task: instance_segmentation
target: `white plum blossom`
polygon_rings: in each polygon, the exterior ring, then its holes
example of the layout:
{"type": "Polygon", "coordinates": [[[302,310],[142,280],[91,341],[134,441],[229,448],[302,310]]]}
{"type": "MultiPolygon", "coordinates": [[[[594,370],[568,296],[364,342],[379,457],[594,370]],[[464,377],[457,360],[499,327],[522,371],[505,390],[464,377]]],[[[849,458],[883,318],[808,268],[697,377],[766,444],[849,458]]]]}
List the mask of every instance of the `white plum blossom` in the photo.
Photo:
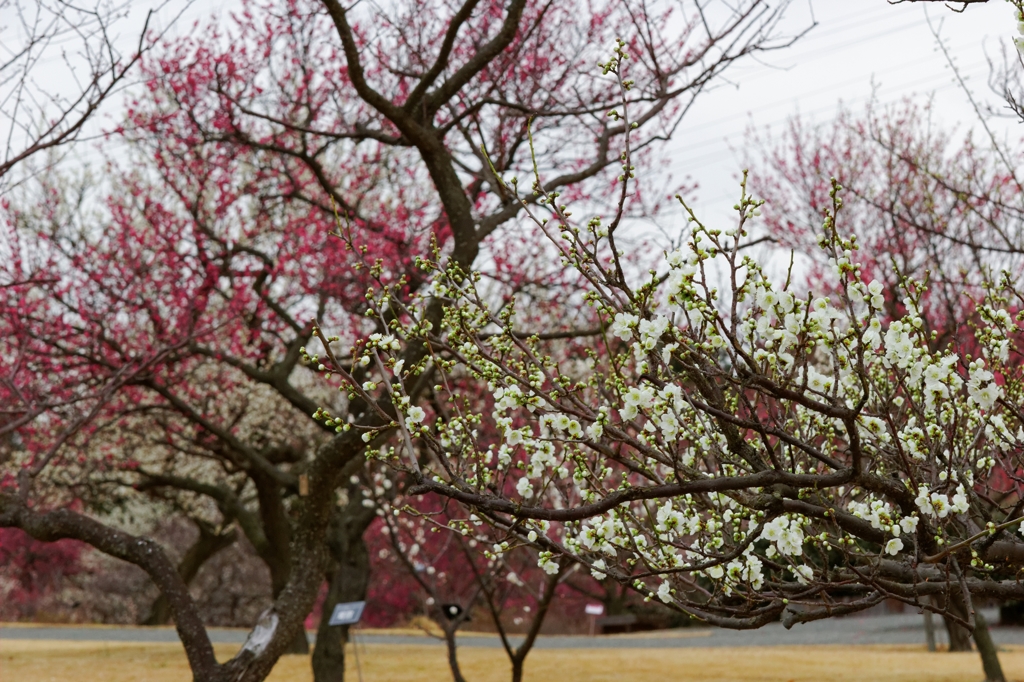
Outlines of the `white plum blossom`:
{"type": "Polygon", "coordinates": [[[774,313],[774,309],[780,300],[779,296],[772,290],[766,287],[759,287],[756,297],[757,306],[762,310],[766,312],[774,313]]]}
{"type": "Polygon", "coordinates": [[[521,496],[525,499],[530,499],[533,495],[533,488],[531,483],[528,478],[524,476],[517,481],[516,489],[520,496],[521,496]]]}
{"type": "Polygon", "coordinates": [[[880,346],[882,341],[881,331],[882,327],[881,323],[878,319],[873,317],[868,322],[862,334],[862,339],[864,344],[873,350],[877,350],[880,346]]]}
{"type": "Polygon", "coordinates": [[[1001,390],[999,386],[995,384],[989,384],[969,389],[971,398],[984,410],[990,410],[995,403],[1001,396],[1001,390]]]}
{"type": "Polygon", "coordinates": [[[615,316],[611,328],[611,334],[624,341],[632,340],[633,330],[637,325],[639,320],[637,316],[632,314],[619,312],[615,316]]]}
{"type": "Polygon", "coordinates": [[[640,342],[641,347],[646,351],[654,349],[669,327],[671,321],[667,317],[659,315],[650,320],[644,319],[639,322],[640,342]]]}
{"type": "Polygon", "coordinates": [[[868,291],[870,295],[870,299],[871,305],[877,309],[881,309],[884,305],[884,298],[882,294],[884,290],[884,285],[879,280],[873,280],[868,286],[868,291]]]}
{"type": "Polygon", "coordinates": [[[813,579],[814,573],[813,569],[809,566],[805,565],[798,565],[791,568],[799,584],[806,585],[813,579]]]}
{"type": "Polygon", "coordinates": [[[983,360],[979,359],[971,363],[970,372],[970,379],[968,383],[968,390],[971,400],[984,410],[990,410],[996,402],[1002,395],[1002,390],[994,381],[994,374],[986,368],[983,360]]]}
{"type": "Polygon", "coordinates": [[[505,440],[508,445],[514,447],[524,442],[524,435],[522,429],[511,429],[505,432],[505,440]]]}
{"type": "Polygon", "coordinates": [[[671,592],[671,585],[667,580],[661,583],[658,589],[657,595],[660,600],[667,604],[671,603],[672,599],[671,592]]]}
{"type": "Polygon", "coordinates": [[[548,552],[540,552],[538,560],[538,565],[543,571],[549,575],[553,575],[557,574],[559,570],[559,566],[557,562],[553,560],[552,555],[548,552]]]}
{"type": "Polygon", "coordinates": [[[791,518],[785,515],[776,518],[764,526],[761,533],[761,538],[773,542],[775,547],[780,554],[794,556],[800,556],[803,552],[804,533],[799,518],[791,518]]]}
{"type": "Polygon", "coordinates": [[[915,503],[922,514],[929,516],[935,516],[935,511],[933,507],[931,498],[929,496],[929,488],[925,485],[919,485],[919,494],[915,499],[915,503]]]}
{"type": "Polygon", "coordinates": [[[623,405],[619,410],[621,417],[625,420],[629,420],[636,417],[640,409],[646,410],[653,405],[655,398],[655,388],[649,385],[639,387],[630,387],[623,396],[623,405]]]}
{"type": "Polygon", "coordinates": [[[961,483],[957,488],[956,493],[952,499],[951,509],[957,514],[963,514],[967,512],[969,508],[969,503],[964,486],[961,483]]]}
{"type": "Polygon", "coordinates": [[[945,495],[938,493],[932,493],[930,497],[931,506],[934,514],[940,518],[944,518],[949,514],[950,508],[949,498],[945,495]]]}
{"type": "Polygon", "coordinates": [[[885,357],[889,362],[901,369],[905,369],[909,366],[913,359],[914,342],[902,322],[894,321],[884,335],[885,357]]]}
{"type": "Polygon", "coordinates": [[[807,385],[809,389],[819,393],[826,393],[832,388],[834,381],[832,377],[821,372],[813,367],[809,367],[807,371],[807,385]]]}
{"type": "Polygon", "coordinates": [[[1020,54],[1024,57],[1024,21],[1018,16],[1017,27],[1018,35],[1013,37],[1013,41],[1014,45],[1020,54]]]}

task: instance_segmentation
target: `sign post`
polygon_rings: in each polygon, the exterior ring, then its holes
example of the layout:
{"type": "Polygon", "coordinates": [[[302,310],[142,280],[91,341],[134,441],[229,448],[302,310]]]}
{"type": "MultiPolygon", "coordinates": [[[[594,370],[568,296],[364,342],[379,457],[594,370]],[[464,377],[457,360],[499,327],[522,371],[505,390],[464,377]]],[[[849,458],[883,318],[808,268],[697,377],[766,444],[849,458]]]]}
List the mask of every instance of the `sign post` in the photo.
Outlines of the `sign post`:
{"type": "Polygon", "coordinates": [[[595,636],[596,623],[597,617],[603,615],[604,611],[604,606],[601,604],[587,604],[585,607],[585,613],[589,616],[590,624],[590,636],[595,636]]]}
{"type": "MultiPolygon", "coordinates": [[[[354,625],[358,623],[361,618],[366,602],[362,601],[336,604],[328,624],[332,626],[350,625],[354,625]]],[[[350,629],[350,633],[357,667],[358,679],[362,682],[361,669],[354,629],[350,629]]]]}
{"type": "Polygon", "coordinates": [[[365,605],[365,601],[353,602],[336,604],[329,621],[329,625],[352,625],[358,623],[361,618],[365,605]]]}

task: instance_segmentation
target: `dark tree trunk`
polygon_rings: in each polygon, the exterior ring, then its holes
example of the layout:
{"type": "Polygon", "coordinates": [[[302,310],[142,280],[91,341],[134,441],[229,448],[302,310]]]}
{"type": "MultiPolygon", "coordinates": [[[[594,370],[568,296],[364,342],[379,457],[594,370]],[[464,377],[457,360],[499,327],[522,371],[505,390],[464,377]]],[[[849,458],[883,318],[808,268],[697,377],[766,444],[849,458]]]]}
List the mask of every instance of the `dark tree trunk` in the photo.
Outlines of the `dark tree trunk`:
{"type": "MultiPolygon", "coordinates": [[[[270,584],[273,590],[273,596],[274,600],[278,599],[288,583],[288,579],[290,570],[274,570],[280,566],[272,564],[270,566],[270,584]]],[[[309,640],[306,636],[306,630],[304,625],[295,635],[285,651],[285,653],[293,653],[305,655],[309,655],[309,640]]]]}
{"type": "Polygon", "coordinates": [[[610,616],[621,615],[626,613],[627,597],[625,588],[615,581],[610,579],[602,580],[602,586],[605,590],[606,598],[604,599],[605,615],[610,616]]]}
{"type": "Polygon", "coordinates": [[[949,652],[965,652],[973,650],[970,633],[967,629],[947,617],[944,617],[944,623],[946,627],[949,638],[949,652]]]}
{"type": "Polygon", "coordinates": [[[304,628],[295,634],[285,654],[308,655],[310,651],[309,641],[304,628]]]}
{"type": "MultiPolygon", "coordinates": [[[[948,616],[943,616],[944,623],[949,637],[949,652],[957,652],[972,651],[971,634],[969,630],[948,616]]],[[[961,600],[954,598],[948,600],[940,599],[940,608],[945,608],[951,613],[965,621],[968,620],[966,607],[961,600]]]]}
{"type": "Polygon", "coordinates": [[[522,682],[523,675],[524,659],[516,658],[512,660],[512,682],[522,682]]]}
{"type": "Polygon", "coordinates": [[[561,566],[556,574],[547,576],[542,593],[538,602],[534,617],[522,643],[513,651],[509,652],[512,665],[512,682],[522,682],[523,672],[526,657],[532,649],[539,634],[559,584],[567,568],[566,566],[561,566]]]}
{"type": "MultiPolygon", "coordinates": [[[[237,533],[232,529],[220,534],[215,532],[204,524],[198,523],[199,536],[195,543],[188,549],[178,566],[178,572],[185,584],[190,585],[203,565],[215,555],[235,542],[237,533]]],[[[145,625],[165,625],[171,622],[171,611],[170,606],[165,596],[161,594],[150,607],[149,614],[141,623],[145,625]]]]}
{"type": "Polygon", "coordinates": [[[454,682],[467,682],[461,672],[458,661],[456,634],[457,624],[446,623],[444,628],[447,650],[448,661],[454,682]]]}
{"type": "Polygon", "coordinates": [[[361,504],[357,506],[351,504],[336,513],[329,532],[328,545],[333,563],[328,577],[329,587],[318,626],[316,643],[312,658],[312,665],[315,682],[343,682],[345,670],[345,647],[348,641],[349,625],[331,626],[329,620],[336,604],[365,600],[370,574],[369,557],[363,534],[374,517],[374,509],[365,509],[361,504]]]}
{"type": "MultiPolygon", "coordinates": [[[[253,471],[250,475],[256,487],[259,504],[259,515],[265,540],[264,546],[256,548],[258,552],[270,571],[272,591],[272,596],[275,602],[287,585],[290,575],[292,559],[291,554],[291,543],[292,535],[291,522],[284,505],[279,482],[263,472],[253,471]]],[[[284,653],[308,655],[310,650],[304,627],[299,629],[284,653]]]]}
{"type": "Polygon", "coordinates": [[[975,614],[976,624],[974,634],[974,639],[976,643],[982,660],[983,668],[986,678],[986,682],[1006,682],[998,657],[997,650],[992,638],[985,619],[979,610],[975,614]]]}

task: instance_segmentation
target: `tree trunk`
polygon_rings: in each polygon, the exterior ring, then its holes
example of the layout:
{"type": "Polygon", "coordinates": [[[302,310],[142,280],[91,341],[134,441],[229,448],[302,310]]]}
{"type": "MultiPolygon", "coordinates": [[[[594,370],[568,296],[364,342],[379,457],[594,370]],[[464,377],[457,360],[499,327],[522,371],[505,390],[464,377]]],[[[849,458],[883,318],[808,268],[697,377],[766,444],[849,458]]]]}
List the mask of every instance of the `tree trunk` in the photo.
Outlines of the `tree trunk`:
{"type": "Polygon", "coordinates": [[[605,591],[606,596],[604,600],[605,611],[605,615],[612,616],[625,614],[627,602],[625,588],[615,581],[611,579],[607,579],[601,582],[602,587],[605,591]]]}
{"type": "Polygon", "coordinates": [[[971,642],[970,633],[964,628],[950,619],[944,617],[944,623],[946,627],[949,638],[949,652],[968,652],[973,650],[971,642]]]}
{"type": "Polygon", "coordinates": [[[547,576],[545,582],[542,594],[540,596],[533,619],[522,643],[513,651],[509,652],[512,665],[512,682],[522,682],[523,671],[526,658],[534,645],[555,595],[557,587],[567,570],[567,566],[561,565],[556,574],[547,576]]]}
{"type": "MultiPolygon", "coordinates": [[[[275,602],[288,583],[291,570],[291,545],[292,535],[291,522],[283,502],[279,483],[267,474],[254,470],[249,474],[256,487],[259,504],[259,517],[265,539],[264,546],[256,548],[270,572],[272,591],[272,596],[275,602]]],[[[304,627],[300,628],[284,653],[308,655],[310,650],[304,627]]]]}
{"type": "MultiPolygon", "coordinates": [[[[271,573],[272,595],[275,601],[287,585],[291,569],[290,563],[286,563],[286,557],[277,556],[263,557],[271,573]]],[[[310,651],[309,644],[304,627],[297,632],[286,650],[284,654],[295,654],[308,655],[310,651]]]]}
{"type": "MultiPolygon", "coordinates": [[[[178,566],[178,572],[185,584],[190,585],[203,565],[215,555],[235,542],[237,536],[233,528],[223,533],[217,533],[210,529],[204,523],[196,523],[199,530],[199,536],[195,543],[188,549],[178,566]]],[[[146,618],[142,621],[142,625],[165,625],[170,623],[171,617],[170,605],[162,593],[153,603],[146,618]]]]}
{"type": "Polygon", "coordinates": [[[512,682],[522,682],[524,662],[525,657],[521,658],[517,657],[512,659],[512,682]]]}
{"type": "Polygon", "coordinates": [[[343,682],[345,670],[345,647],[348,641],[349,625],[333,626],[329,623],[335,604],[365,600],[370,574],[369,557],[363,534],[374,517],[373,510],[364,508],[360,505],[358,509],[350,505],[344,510],[337,512],[330,528],[328,544],[332,560],[331,572],[328,577],[329,587],[318,626],[316,643],[312,658],[312,667],[315,682],[343,682]]]}
{"type": "Polygon", "coordinates": [[[456,630],[457,626],[450,623],[445,623],[444,628],[449,666],[452,673],[454,682],[467,682],[461,672],[458,661],[457,654],[456,630]]]}
{"type": "Polygon", "coordinates": [[[930,652],[934,652],[937,650],[935,633],[934,614],[930,611],[926,609],[923,613],[925,634],[927,649],[930,652]]]}
{"type": "MultiPolygon", "coordinates": [[[[956,622],[950,617],[945,616],[943,617],[949,638],[949,652],[959,652],[972,651],[971,636],[970,632],[963,626],[956,622]]],[[[966,621],[967,616],[966,608],[962,601],[956,598],[946,600],[945,604],[950,612],[966,621]]]]}
{"type": "Polygon", "coordinates": [[[997,650],[992,638],[985,619],[980,611],[976,611],[975,616],[976,624],[974,634],[974,639],[976,643],[982,660],[983,668],[986,678],[986,682],[1006,682],[998,657],[997,650]]]}

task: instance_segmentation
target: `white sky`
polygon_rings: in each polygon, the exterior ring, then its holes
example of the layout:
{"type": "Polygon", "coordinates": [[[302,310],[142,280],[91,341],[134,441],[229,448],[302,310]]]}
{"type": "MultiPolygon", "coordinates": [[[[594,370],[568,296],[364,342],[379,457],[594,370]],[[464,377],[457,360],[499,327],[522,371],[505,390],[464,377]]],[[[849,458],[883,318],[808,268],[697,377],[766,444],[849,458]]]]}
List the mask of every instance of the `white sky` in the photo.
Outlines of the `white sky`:
{"type": "MultiPolygon", "coordinates": [[[[727,74],[732,82],[704,95],[695,105],[669,146],[673,176],[690,176],[699,183],[697,210],[705,219],[727,214],[740,195],[738,183],[745,129],[752,125],[779,133],[788,119],[798,112],[806,121],[827,122],[834,116],[841,101],[856,112],[862,110],[877,85],[877,101],[887,104],[913,95],[923,102],[933,92],[935,120],[947,127],[959,126],[962,130],[976,125],[977,117],[935,42],[926,15],[944,38],[957,65],[979,102],[1001,107],[1001,101],[988,87],[989,68],[985,52],[1001,62],[1001,45],[1009,45],[1016,28],[1011,5],[1000,0],[969,7],[960,15],[937,3],[891,5],[885,0],[813,0],[811,6],[818,25],[804,38],[788,49],[763,56],[761,63],[747,62],[727,74]]],[[[808,4],[805,0],[794,4],[787,23],[795,30],[810,23],[808,4]]],[[[1001,134],[1020,135],[1015,122],[1008,120],[994,124],[1001,134]]]]}

